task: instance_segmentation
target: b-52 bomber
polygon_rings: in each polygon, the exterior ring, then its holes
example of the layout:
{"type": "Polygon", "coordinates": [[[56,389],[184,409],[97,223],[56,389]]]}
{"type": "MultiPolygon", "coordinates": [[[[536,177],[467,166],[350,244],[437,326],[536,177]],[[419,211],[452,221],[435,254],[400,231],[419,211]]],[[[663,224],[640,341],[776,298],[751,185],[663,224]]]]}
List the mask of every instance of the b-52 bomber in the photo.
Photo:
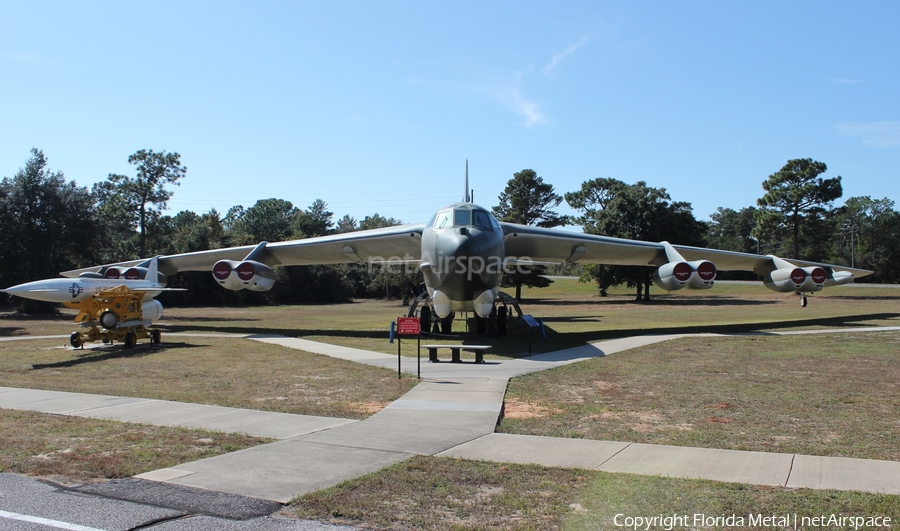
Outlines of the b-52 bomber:
{"type": "Polygon", "coordinates": [[[752,271],[763,278],[763,285],[772,291],[799,294],[802,307],[806,307],[808,294],[871,274],[869,270],[762,255],[602,236],[498,222],[489,210],[472,203],[467,176],[464,200],[439,209],[427,223],[403,225],[296,240],[159,256],[63,272],[62,277],[71,278],[72,291],[60,290],[50,299],[40,286],[58,285],[63,279],[42,280],[4,290],[16,296],[44,300],[63,300],[91,278],[116,276],[125,271],[142,280],[151,279],[164,287],[166,277],[182,271],[210,271],[216,282],[228,290],[267,291],[273,287],[276,277],[274,267],[281,266],[348,263],[395,264],[416,267],[423,273],[429,312],[436,319],[449,319],[453,312],[473,312],[483,318],[489,317],[499,301],[502,274],[510,268],[550,263],[574,263],[657,267],[652,279],[659,288],[669,291],[712,288],[718,271],[752,271]],[[147,277],[154,265],[158,267],[159,278],[147,277]]]}

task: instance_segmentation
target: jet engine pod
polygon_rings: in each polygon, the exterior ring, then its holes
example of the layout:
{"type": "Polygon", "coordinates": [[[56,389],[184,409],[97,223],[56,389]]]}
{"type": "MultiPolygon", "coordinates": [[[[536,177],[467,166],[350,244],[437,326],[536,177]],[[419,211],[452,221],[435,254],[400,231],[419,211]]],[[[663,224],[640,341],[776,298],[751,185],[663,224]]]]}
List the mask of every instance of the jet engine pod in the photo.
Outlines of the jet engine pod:
{"type": "Polygon", "coordinates": [[[717,267],[712,263],[705,260],[698,260],[689,263],[694,272],[689,281],[689,288],[694,289],[708,289],[712,287],[717,273],[717,267]]]}
{"type": "Polygon", "coordinates": [[[212,273],[216,281],[225,288],[234,291],[246,289],[253,291],[268,291],[274,285],[275,279],[274,269],[262,263],[250,260],[241,261],[221,260],[213,266],[212,273]]]}
{"type": "Polygon", "coordinates": [[[667,291],[675,291],[686,287],[695,270],[687,262],[670,262],[663,265],[656,270],[653,275],[653,281],[656,286],[667,291]]]}
{"type": "MultiPolygon", "coordinates": [[[[148,278],[149,270],[148,268],[136,266],[134,267],[113,266],[106,269],[102,277],[112,280],[155,280],[151,278],[148,278]]],[[[167,285],[167,279],[161,272],[157,272],[157,277],[156,282],[163,286],[167,285]]]]}
{"type": "Polygon", "coordinates": [[[822,273],[822,282],[824,285],[824,270],[818,268],[784,267],[773,271],[766,275],[763,281],[765,286],[769,289],[778,292],[812,291],[816,291],[822,287],[814,288],[814,281],[809,283],[811,289],[807,289],[807,282],[809,274],[806,269],[819,269],[822,273]]]}
{"type": "Polygon", "coordinates": [[[144,279],[147,273],[147,269],[138,267],[126,267],[114,266],[107,269],[105,273],[105,278],[113,280],[119,279],[120,280],[139,280],[144,279]]]}
{"type": "Polygon", "coordinates": [[[807,278],[799,290],[799,291],[804,292],[819,291],[823,288],[827,279],[827,273],[823,268],[815,266],[810,266],[802,269],[807,273],[807,278]]]}

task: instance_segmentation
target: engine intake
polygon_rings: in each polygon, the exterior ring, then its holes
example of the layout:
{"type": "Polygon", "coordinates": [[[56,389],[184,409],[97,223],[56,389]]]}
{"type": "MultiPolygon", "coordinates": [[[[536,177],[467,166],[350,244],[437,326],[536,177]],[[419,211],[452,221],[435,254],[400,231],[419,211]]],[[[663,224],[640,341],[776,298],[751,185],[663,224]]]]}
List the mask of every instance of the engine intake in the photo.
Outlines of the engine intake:
{"type": "Polygon", "coordinates": [[[213,265],[212,274],[216,281],[226,289],[237,291],[245,289],[253,291],[267,291],[273,287],[276,278],[274,269],[262,263],[251,260],[240,261],[222,260],[213,265]]]}
{"type": "Polygon", "coordinates": [[[676,291],[686,287],[692,289],[710,289],[713,285],[717,270],[714,264],[703,259],[691,262],[670,262],[658,268],[653,275],[653,281],[656,286],[667,291],[676,291]]]}
{"type": "MultiPolygon", "coordinates": [[[[146,277],[149,273],[149,268],[137,266],[129,267],[117,266],[113,266],[106,269],[102,277],[111,280],[154,280],[146,277]]],[[[163,286],[167,285],[167,279],[161,272],[157,272],[157,277],[156,282],[163,286]]]]}
{"type": "Polygon", "coordinates": [[[653,279],[654,284],[661,289],[669,291],[674,291],[682,289],[686,287],[694,272],[693,268],[687,262],[670,262],[660,267],[654,272],[653,279]]]}
{"type": "Polygon", "coordinates": [[[774,270],[765,276],[764,281],[764,285],[769,289],[778,292],[812,292],[822,290],[829,276],[823,268],[815,266],[808,267],[787,267],[774,270]]]}
{"type": "Polygon", "coordinates": [[[114,266],[107,269],[104,276],[108,279],[135,280],[140,280],[145,278],[148,271],[146,268],[131,267],[127,268],[114,266]]]}

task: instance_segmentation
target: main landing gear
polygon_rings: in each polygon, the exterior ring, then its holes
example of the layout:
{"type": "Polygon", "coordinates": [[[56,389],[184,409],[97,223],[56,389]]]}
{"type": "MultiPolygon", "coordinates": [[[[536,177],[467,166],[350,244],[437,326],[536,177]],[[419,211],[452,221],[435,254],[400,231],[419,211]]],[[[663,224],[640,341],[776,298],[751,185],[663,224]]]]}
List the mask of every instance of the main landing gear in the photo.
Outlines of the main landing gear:
{"type": "MultiPolygon", "coordinates": [[[[486,318],[477,317],[474,330],[479,334],[498,335],[502,336],[506,335],[507,330],[516,328],[522,319],[522,312],[515,298],[504,292],[500,292],[490,316],[486,318]]],[[[407,316],[420,318],[422,334],[443,334],[448,335],[452,333],[453,323],[457,312],[452,312],[448,317],[442,318],[435,314],[427,293],[420,293],[410,305],[407,316]]]]}
{"type": "Polygon", "coordinates": [[[120,341],[126,349],[134,347],[139,339],[149,338],[152,343],[161,343],[161,330],[148,330],[149,320],[143,320],[142,303],[145,295],[132,291],[123,285],[101,291],[89,298],[77,303],[65,303],[68,307],[80,310],[74,321],[81,324],[83,330],[72,332],[69,338],[70,345],[74,348],[82,348],[85,342],[102,341],[105,345],[120,341]]]}

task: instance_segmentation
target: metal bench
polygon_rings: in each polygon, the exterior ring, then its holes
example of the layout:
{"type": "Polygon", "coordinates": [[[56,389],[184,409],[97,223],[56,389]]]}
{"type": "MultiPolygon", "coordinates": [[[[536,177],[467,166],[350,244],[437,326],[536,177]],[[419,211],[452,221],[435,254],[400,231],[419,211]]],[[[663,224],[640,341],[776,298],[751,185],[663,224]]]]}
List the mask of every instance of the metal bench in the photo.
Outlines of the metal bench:
{"type": "Polygon", "coordinates": [[[429,362],[439,362],[437,351],[442,348],[446,348],[451,350],[451,363],[462,363],[460,352],[462,351],[475,352],[475,363],[484,363],[483,355],[485,351],[493,347],[483,345],[442,344],[429,344],[420,346],[429,350],[429,362]]]}

